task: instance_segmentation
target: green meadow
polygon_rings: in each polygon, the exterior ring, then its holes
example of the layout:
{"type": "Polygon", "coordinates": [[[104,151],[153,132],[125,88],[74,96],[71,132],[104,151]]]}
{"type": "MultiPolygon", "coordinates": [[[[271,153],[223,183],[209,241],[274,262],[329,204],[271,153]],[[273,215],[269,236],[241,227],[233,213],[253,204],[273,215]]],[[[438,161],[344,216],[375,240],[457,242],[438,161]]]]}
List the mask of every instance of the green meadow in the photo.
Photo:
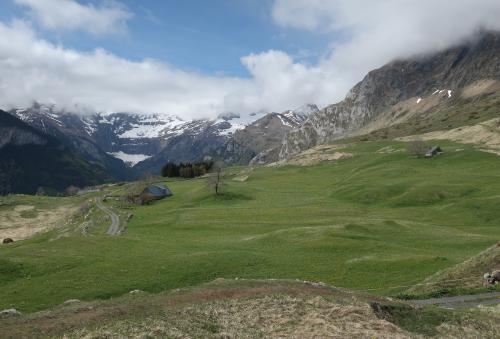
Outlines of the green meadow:
{"type": "MultiPolygon", "coordinates": [[[[166,182],[174,193],[173,197],[145,206],[135,206],[119,212],[134,214],[121,237],[105,236],[106,219],[86,236],[77,231],[63,233],[57,230],[6,246],[0,246],[0,309],[12,307],[28,312],[46,308],[74,298],[85,300],[118,296],[136,289],[153,292],[196,285],[219,278],[284,279],[310,280],[381,295],[395,295],[422,281],[431,274],[463,261],[500,240],[500,157],[476,150],[470,146],[439,142],[446,153],[433,159],[417,159],[406,153],[406,143],[390,141],[354,143],[341,151],[354,154],[352,158],[308,167],[287,166],[254,168],[246,181],[238,182],[228,176],[221,196],[216,197],[207,187],[205,179],[166,182]]],[[[109,199],[107,204],[119,209],[120,203],[109,199]]],[[[228,172],[237,173],[244,168],[230,168],[228,172]]]]}

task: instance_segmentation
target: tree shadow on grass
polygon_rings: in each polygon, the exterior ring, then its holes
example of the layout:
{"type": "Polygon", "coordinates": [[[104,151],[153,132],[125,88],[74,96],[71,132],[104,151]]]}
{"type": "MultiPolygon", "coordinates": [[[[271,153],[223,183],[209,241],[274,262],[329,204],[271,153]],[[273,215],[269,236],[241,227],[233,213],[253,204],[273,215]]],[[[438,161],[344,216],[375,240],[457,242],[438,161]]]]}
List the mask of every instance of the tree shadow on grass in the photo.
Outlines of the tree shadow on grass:
{"type": "Polygon", "coordinates": [[[242,193],[228,192],[222,192],[217,195],[213,194],[209,194],[202,197],[196,202],[200,204],[208,204],[213,205],[233,203],[238,203],[253,200],[253,197],[242,193]]]}

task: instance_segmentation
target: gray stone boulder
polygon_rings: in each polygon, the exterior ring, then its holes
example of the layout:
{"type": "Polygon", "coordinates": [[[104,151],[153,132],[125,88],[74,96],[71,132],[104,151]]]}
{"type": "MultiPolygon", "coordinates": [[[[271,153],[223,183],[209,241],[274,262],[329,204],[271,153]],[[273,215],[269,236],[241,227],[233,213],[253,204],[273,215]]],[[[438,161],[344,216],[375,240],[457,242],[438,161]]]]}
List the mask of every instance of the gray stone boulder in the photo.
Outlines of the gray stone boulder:
{"type": "Polygon", "coordinates": [[[81,301],[77,299],[68,299],[70,300],[66,300],[63,304],[64,305],[70,305],[78,303],[82,302],[81,301]]]}
{"type": "Polygon", "coordinates": [[[15,316],[20,316],[21,314],[20,312],[13,308],[9,309],[7,309],[0,311],[0,318],[15,316]]]}

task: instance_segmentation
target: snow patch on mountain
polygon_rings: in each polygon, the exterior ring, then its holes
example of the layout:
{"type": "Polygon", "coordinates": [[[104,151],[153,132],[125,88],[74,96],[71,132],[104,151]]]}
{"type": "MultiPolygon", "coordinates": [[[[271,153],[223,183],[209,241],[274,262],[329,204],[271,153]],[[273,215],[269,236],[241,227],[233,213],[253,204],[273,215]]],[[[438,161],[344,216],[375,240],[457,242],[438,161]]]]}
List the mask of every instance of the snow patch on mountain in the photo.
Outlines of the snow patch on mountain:
{"type": "Polygon", "coordinates": [[[447,92],[448,99],[449,98],[453,97],[452,96],[452,90],[449,89],[447,90],[442,89],[438,89],[436,90],[431,94],[433,95],[437,94],[435,93],[442,94],[443,92],[447,92]]]}
{"type": "Polygon", "coordinates": [[[21,109],[16,109],[15,114],[18,118],[25,122],[32,122],[37,119],[40,119],[40,116],[51,119],[59,125],[62,126],[60,119],[60,114],[56,114],[55,110],[55,106],[51,105],[45,105],[35,104],[33,107],[21,109]]]}
{"type": "Polygon", "coordinates": [[[83,119],[82,117],[83,126],[86,132],[89,136],[91,136],[97,131],[97,127],[95,123],[90,119],[88,117],[84,117],[83,119]]]}
{"type": "MultiPolygon", "coordinates": [[[[126,139],[155,138],[161,137],[167,131],[176,130],[181,125],[186,122],[176,116],[155,114],[151,115],[141,115],[133,114],[129,115],[130,118],[124,121],[117,119],[118,114],[114,114],[107,117],[108,122],[112,124],[116,127],[115,133],[119,138],[126,139]]],[[[120,117],[127,116],[122,114],[121,113],[120,117]]]]}
{"type": "Polygon", "coordinates": [[[308,103],[293,110],[294,113],[300,115],[304,116],[308,116],[311,114],[319,111],[319,109],[317,105],[308,103]]]}
{"type": "Polygon", "coordinates": [[[277,114],[276,116],[280,119],[281,123],[286,126],[293,127],[291,124],[286,121],[285,120],[281,114],[277,114]]]}
{"type": "Polygon", "coordinates": [[[131,167],[142,161],[147,159],[151,157],[151,156],[143,154],[129,154],[122,152],[124,151],[121,151],[117,152],[109,152],[107,153],[121,160],[129,166],[131,167]]]}
{"type": "Polygon", "coordinates": [[[266,115],[266,112],[261,111],[259,112],[255,112],[247,114],[243,114],[229,113],[221,114],[216,120],[216,122],[226,121],[227,122],[234,126],[233,131],[240,129],[245,127],[266,115]]]}
{"type": "MultiPolygon", "coordinates": [[[[236,131],[244,129],[247,125],[248,124],[244,124],[233,122],[228,122],[230,123],[230,127],[228,128],[219,128],[218,134],[222,136],[228,136],[233,135],[236,131]]],[[[216,121],[216,125],[219,125],[216,127],[220,127],[220,123],[223,123],[223,121],[216,121]]]]}

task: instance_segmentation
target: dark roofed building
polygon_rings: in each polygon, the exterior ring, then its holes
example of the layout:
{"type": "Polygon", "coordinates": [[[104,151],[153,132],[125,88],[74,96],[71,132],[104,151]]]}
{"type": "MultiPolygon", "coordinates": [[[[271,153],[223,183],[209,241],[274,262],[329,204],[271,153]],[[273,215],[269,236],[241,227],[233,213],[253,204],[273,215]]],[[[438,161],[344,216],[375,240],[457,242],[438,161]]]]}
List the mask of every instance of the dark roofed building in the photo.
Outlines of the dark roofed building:
{"type": "Polygon", "coordinates": [[[155,184],[145,188],[142,194],[148,194],[152,195],[155,199],[160,199],[171,196],[173,195],[170,189],[167,187],[163,185],[159,184],[155,184]]]}
{"type": "Polygon", "coordinates": [[[442,153],[443,152],[441,148],[438,146],[432,146],[427,152],[425,156],[428,157],[433,157],[442,153]]]}

